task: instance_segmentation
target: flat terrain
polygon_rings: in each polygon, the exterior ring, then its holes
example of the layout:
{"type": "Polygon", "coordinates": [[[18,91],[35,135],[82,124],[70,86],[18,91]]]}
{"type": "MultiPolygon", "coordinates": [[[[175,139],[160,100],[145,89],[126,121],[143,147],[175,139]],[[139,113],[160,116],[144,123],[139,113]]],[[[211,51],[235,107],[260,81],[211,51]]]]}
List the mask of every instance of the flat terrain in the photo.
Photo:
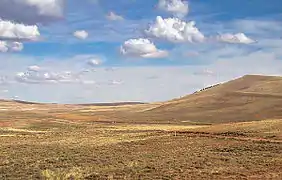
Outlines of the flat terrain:
{"type": "MultiPolygon", "coordinates": [[[[27,109],[14,111],[2,111],[1,116],[2,127],[0,129],[0,179],[54,179],[59,177],[66,179],[73,177],[77,179],[282,179],[282,120],[278,119],[246,122],[209,125],[197,125],[185,122],[173,124],[156,123],[130,123],[110,121],[100,115],[95,116],[95,111],[84,110],[74,106],[70,112],[69,107],[50,107],[46,109],[42,104],[42,107],[28,111],[27,109]],[[83,120],[81,112],[93,114],[93,120],[89,119],[89,114],[83,120]],[[50,110],[58,113],[49,113],[50,110]]],[[[106,112],[111,109],[102,109],[106,112]]],[[[120,107],[121,109],[130,107],[120,107]]]]}
{"type": "Polygon", "coordinates": [[[247,76],[179,99],[164,102],[148,104],[136,103],[115,104],[108,106],[104,104],[79,105],[40,104],[24,102],[0,101],[0,179],[155,179],[256,179],[282,179],[282,125],[281,108],[282,82],[280,77],[247,76]]]}
{"type": "Polygon", "coordinates": [[[0,179],[53,179],[57,178],[68,179],[74,178],[79,179],[255,179],[282,179],[282,120],[269,120],[267,121],[250,122],[246,124],[233,124],[206,126],[202,126],[143,124],[64,124],[58,123],[34,124],[28,128],[1,128],[0,133],[0,179]],[[265,127],[263,124],[270,125],[265,127]]]}

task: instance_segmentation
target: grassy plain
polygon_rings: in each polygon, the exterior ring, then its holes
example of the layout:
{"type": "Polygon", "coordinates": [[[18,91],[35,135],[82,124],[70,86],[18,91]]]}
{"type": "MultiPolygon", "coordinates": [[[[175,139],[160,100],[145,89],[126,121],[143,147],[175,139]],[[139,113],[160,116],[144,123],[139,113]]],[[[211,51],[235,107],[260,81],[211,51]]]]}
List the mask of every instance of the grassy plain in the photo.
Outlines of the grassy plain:
{"type": "Polygon", "coordinates": [[[282,179],[282,173],[282,120],[272,120],[243,123],[234,123],[215,125],[211,125],[161,124],[111,123],[80,121],[76,123],[64,122],[54,119],[31,120],[29,115],[25,123],[14,124],[13,127],[3,126],[0,130],[0,179],[282,179]]]}

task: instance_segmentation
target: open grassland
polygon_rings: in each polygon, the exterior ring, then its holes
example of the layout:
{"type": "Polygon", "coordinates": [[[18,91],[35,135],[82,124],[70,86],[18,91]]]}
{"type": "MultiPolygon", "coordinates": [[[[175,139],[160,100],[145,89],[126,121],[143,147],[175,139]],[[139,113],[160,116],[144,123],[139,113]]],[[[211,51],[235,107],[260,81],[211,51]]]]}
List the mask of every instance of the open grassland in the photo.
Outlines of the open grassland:
{"type": "Polygon", "coordinates": [[[20,128],[4,127],[0,128],[0,179],[255,179],[282,179],[282,153],[281,120],[273,120],[243,123],[226,124],[209,126],[161,124],[101,123],[81,122],[77,124],[71,123],[62,123],[50,120],[35,121],[20,128]]]}

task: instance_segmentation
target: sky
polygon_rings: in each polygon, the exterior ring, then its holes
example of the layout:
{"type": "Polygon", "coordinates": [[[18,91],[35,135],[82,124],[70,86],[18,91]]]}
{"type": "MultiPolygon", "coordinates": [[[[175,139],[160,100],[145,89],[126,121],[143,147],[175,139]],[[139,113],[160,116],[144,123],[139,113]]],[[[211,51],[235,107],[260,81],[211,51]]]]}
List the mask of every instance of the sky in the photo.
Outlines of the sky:
{"type": "Polygon", "coordinates": [[[263,0],[154,0],[68,0],[0,0],[0,99],[14,99],[37,102],[54,103],[83,103],[133,101],[151,102],[164,101],[183,96],[210,85],[221,83],[249,74],[276,75],[282,75],[282,0],[267,1],[263,0]]]}

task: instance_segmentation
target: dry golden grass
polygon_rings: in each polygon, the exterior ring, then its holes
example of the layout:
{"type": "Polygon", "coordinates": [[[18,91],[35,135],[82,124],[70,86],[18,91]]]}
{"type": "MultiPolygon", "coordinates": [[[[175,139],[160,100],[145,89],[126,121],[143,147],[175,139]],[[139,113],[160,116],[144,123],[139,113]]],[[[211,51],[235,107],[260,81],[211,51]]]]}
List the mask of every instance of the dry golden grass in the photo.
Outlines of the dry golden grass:
{"type": "Polygon", "coordinates": [[[191,125],[178,125],[160,124],[149,124],[151,125],[145,124],[140,124],[136,125],[132,124],[121,124],[123,125],[108,126],[111,128],[115,130],[124,130],[126,131],[131,130],[148,131],[183,131],[188,130],[201,128],[207,126],[191,125]]]}
{"type": "Polygon", "coordinates": [[[44,131],[32,130],[24,129],[10,128],[0,128],[0,132],[4,132],[2,131],[7,132],[19,132],[34,133],[45,133],[48,131],[44,131]]]}
{"type": "Polygon", "coordinates": [[[198,128],[196,130],[197,132],[201,132],[217,134],[232,133],[229,135],[234,135],[238,135],[250,137],[256,137],[273,139],[280,140],[282,141],[282,119],[277,119],[273,120],[269,120],[255,121],[236,123],[232,123],[215,125],[206,127],[198,128]]]}
{"type": "MultiPolygon", "coordinates": [[[[110,125],[108,124],[87,124],[79,126],[75,125],[70,125],[67,127],[58,125],[58,129],[50,128],[44,133],[38,130],[42,124],[37,124],[33,129],[14,131],[1,131],[2,134],[8,133],[15,136],[0,136],[1,149],[0,150],[0,179],[227,179],[281,179],[282,157],[281,151],[282,147],[282,143],[274,143],[270,141],[253,141],[228,138],[224,138],[213,136],[191,136],[188,134],[173,133],[176,131],[192,131],[209,133],[211,129],[216,133],[217,124],[207,127],[171,125],[123,124],[110,125]]],[[[228,133],[232,128],[225,126],[228,133]]],[[[218,132],[225,132],[223,129],[218,132]]]]}
{"type": "Polygon", "coordinates": [[[184,120],[188,121],[212,123],[241,122],[251,120],[277,119],[282,118],[282,77],[260,76],[244,76],[244,77],[228,82],[201,92],[186,96],[182,98],[169,101],[158,107],[157,107],[138,115],[145,117],[153,117],[156,119],[161,119],[164,121],[174,121],[178,122],[184,120]]]}

